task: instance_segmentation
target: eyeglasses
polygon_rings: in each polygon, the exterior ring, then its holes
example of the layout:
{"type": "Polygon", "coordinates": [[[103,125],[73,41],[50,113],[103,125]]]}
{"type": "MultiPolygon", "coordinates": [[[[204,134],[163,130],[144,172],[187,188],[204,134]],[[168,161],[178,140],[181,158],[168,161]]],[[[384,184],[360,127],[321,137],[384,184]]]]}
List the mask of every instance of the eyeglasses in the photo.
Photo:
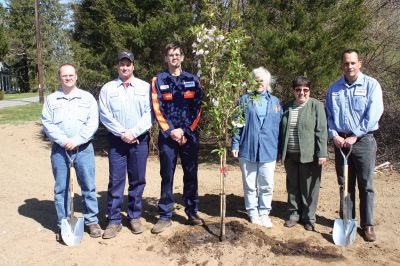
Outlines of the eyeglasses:
{"type": "Polygon", "coordinates": [[[182,55],[177,53],[175,54],[168,54],[168,56],[172,58],[175,57],[179,57],[182,55]]]}
{"type": "Polygon", "coordinates": [[[62,80],[63,79],[66,79],[75,77],[75,75],[61,75],[62,80]]]}
{"type": "Polygon", "coordinates": [[[308,93],[310,89],[308,88],[295,88],[295,92],[298,93],[302,91],[305,93],[308,93]]]}

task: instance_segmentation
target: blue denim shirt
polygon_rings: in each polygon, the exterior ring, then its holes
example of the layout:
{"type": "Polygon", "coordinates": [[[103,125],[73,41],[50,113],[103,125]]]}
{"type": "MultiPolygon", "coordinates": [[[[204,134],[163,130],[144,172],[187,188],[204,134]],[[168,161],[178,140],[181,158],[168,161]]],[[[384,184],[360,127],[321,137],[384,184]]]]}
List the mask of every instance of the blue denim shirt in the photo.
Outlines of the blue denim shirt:
{"type": "Polygon", "coordinates": [[[100,120],[108,130],[109,132],[118,137],[127,129],[136,138],[149,130],[152,125],[152,118],[150,100],[150,84],[137,78],[133,78],[129,85],[125,88],[122,80],[118,78],[105,84],[101,90],[99,98],[100,120]]]}
{"type": "Polygon", "coordinates": [[[347,84],[344,77],[334,83],[329,89],[326,96],[326,108],[328,127],[328,134],[331,139],[339,133],[353,134],[359,137],[366,135],[367,133],[378,129],[378,122],[382,114],[384,109],[383,105],[382,92],[380,85],[376,79],[363,74],[360,72],[356,81],[352,85],[347,84]]]}
{"type": "Polygon", "coordinates": [[[97,130],[99,121],[97,103],[94,97],[89,92],[78,89],[66,96],[61,88],[59,90],[46,97],[42,112],[42,122],[45,133],[51,141],[55,142],[62,147],[64,147],[66,140],[70,139],[79,146],[90,141],[97,130]]]}
{"type": "Polygon", "coordinates": [[[267,101],[266,108],[266,115],[263,121],[261,121],[255,108],[255,100],[251,99],[253,94],[245,94],[240,99],[240,105],[245,107],[245,125],[238,129],[238,133],[232,137],[232,150],[239,150],[239,157],[243,158],[252,162],[271,162],[277,160],[278,148],[279,127],[283,112],[278,98],[268,92],[262,96],[267,101]]]}

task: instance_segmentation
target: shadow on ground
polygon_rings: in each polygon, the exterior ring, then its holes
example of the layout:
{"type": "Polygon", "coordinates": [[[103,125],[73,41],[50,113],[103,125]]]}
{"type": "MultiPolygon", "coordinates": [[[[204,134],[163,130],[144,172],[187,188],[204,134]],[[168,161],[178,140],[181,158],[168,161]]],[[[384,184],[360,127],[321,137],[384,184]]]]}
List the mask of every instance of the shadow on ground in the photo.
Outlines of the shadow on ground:
{"type": "Polygon", "coordinates": [[[39,223],[41,226],[49,230],[56,232],[57,228],[57,218],[55,208],[54,201],[46,200],[40,200],[36,198],[29,198],[31,199],[26,199],[22,205],[18,207],[18,213],[21,215],[32,219],[39,223]]]}

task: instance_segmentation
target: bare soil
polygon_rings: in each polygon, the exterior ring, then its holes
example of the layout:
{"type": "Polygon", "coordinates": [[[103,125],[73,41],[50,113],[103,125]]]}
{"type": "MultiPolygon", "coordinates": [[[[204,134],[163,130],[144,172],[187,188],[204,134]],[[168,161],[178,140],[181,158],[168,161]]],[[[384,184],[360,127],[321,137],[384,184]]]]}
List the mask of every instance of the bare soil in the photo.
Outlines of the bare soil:
{"type": "MultiPolygon", "coordinates": [[[[194,265],[400,265],[400,199],[399,173],[388,170],[376,175],[374,180],[376,194],[375,217],[377,241],[373,243],[366,243],[358,233],[352,247],[342,248],[334,245],[332,239],[332,230],[334,219],[338,217],[338,189],[332,161],[324,170],[317,216],[316,232],[306,232],[300,224],[289,229],[282,226],[286,216],[285,208],[286,198],[284,169],[278,164],[275,176],[275,187],[271,217],[274,228],[268,229],[248,223],[245,211],[240,170],[235,164],[228,168],[227,187],[227,203],[226,236],[225,241],[219,242],[219,182],[218,159],[205,154],[201,156],[199,171],[200,214],[206,221],[205,227],[194,227],[187,225],[182,199],[182,171],[179,165],[175,175],[174,193],[176,201],[172,227],[158,235],[151,234],[150,230],[157,220],[157,202],[160,192],[159,164],[156,157],[149,158],[147,169],[147,183],[144,194],[144,202],[143,223],[146,230],[143,234],[135,235],[131,233],[125,220],[123,229],[116,238],[108,240],[90,238],[86,233],[79,246],[69,247],[55,241],[56,217],[53,200],[53,179],[50,162],[50,143],[42,137],[40,125],[35,123],[14,126],[8,125],[0,125],[0,167],[1,171],[0,180],[0,265],[194,265]]],[[[96,180],[100,212],[100,225],[104,229],[107,223],[105,215],[108,179],[108,164],[104,142],[100,131],[100,140],[96,141],[96,180]]],[[[80,213],[80,197],[76,196],[76,205],[80,213]]]]}

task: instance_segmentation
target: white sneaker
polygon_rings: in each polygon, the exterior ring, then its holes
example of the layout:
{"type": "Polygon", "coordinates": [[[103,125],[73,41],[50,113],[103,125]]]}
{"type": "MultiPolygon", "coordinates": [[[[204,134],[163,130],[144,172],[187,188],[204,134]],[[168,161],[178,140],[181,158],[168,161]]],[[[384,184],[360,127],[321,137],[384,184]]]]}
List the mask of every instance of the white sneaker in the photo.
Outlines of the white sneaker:
{"type": "Polygon", "coordinates": [[[259,225],[263,225],[261,220],[259,216],[257,215],[253,215],[255,216],[250,216],[250,219],[251,223],[259,225]]]}
{"type": "Polygon", "coordinates": [[[272,228],[272,222],[269,216],[267,215],[263,215],[259,217],[260,220],[262,225],[267,228],[272,228]]]}

